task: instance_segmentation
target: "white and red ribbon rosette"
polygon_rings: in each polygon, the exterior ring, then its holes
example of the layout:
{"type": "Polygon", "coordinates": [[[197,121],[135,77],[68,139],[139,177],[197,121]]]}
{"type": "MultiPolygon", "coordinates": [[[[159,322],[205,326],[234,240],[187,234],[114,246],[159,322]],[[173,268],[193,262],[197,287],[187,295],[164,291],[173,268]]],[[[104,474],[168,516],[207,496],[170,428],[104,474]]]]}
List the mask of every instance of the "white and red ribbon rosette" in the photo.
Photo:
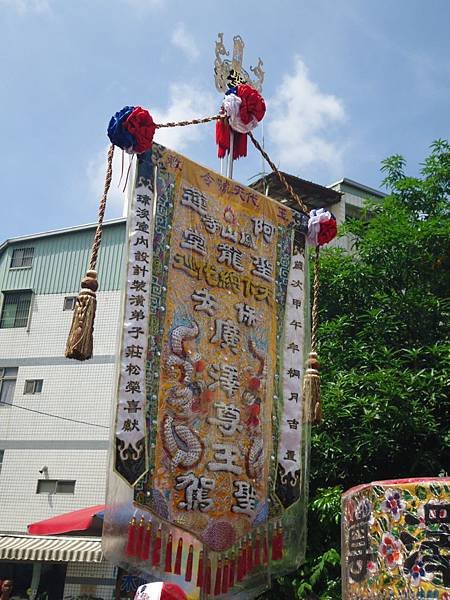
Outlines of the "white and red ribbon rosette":
{"type": "Polygon", "coordinates": [[[176,584],[161,582],[154,582],[140,586],[137,590],[134,600],[187,600],[187,596],[181,587],[176,584]]]}
{"type": "Polygon", "coordinates": [[[247,155],[247,134],[255,128],[265,115],[266,107],[264,100],[257,90],[247,84],[240,84],[235,88],[233,88],[226,94],[222,105],[222,109],[226,118],[218,120],[216,124],[216,142],[218,146],[218,157],[223,158],[230,150],[230,128],[234,131],[233,154],[233,160],[247,155]]]}
{"type": "Polygon", "coordinates": [[[321,246],[328,243],[336,236],[337,230],[337,224],[334,215],[330,212],[322,208],[318,209],[311,209],[309,217],[307,239],[308,243],[313,246],[321,246]]]}

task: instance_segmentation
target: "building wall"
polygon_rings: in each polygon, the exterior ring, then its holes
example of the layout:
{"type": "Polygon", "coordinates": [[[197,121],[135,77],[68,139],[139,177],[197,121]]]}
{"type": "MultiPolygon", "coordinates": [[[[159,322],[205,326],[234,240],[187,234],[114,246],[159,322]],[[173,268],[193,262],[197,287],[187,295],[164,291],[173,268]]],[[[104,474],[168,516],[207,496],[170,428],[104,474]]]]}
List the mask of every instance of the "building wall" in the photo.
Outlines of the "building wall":
{"type": "Polygon", "coordinates": [[[0,255],[0,291],[19,289],[32,289],[34,293],[28,327],[0,329],[0,367],[18,367],[18,372],[12,406],[0,405],[0,450],[4,450],[0,481],[0,531],[25,532],[28,524],[73,510],[104,503],[105,497],[109,438],[114,391],[115,357],[119,331],[120,285],[125,223],[105,228],[99,268],[99,279],[103,290],[97,293],[97,310],[94,333],[94,357],[82,363],[64,358],[65,345],[73,314],[70,310],[63,310],[65,296],[76,295],[87,262],[94,230],[71,231],[67,234],[15,242],[0,255]],[[74,494],[37,494],[38,479],[76,480],[74,494]],[[13,247],[35,247],[35,254],[31,268],[10,269],[13,247]],[[24,394],[26,379],[43,379],[42,392],[34,394],[24,394]],[[45,465],[48,469],[46,473],[38,473],[45,465]]]}
{"type": "Polygon", "coordinates": [[[76,597],[80,595],[87,594],[103,600],[114,600],[115,583],[117,574],[116,569],[109,563],[104,562],[86,565],[82,563],[68,563],[64,593],[65,598],[73,596],[76,597]]]}
{"type": "MultiPolygon", "coordinates": [[[[91,248],[95,229],[91,227],[37,238],[32,237],[21,240],[12,241],[0,255],[0,279],[2,291],[9,290],[32,289],[36,294],[75,293],[79,290],[80,282],[88,267],[91,248]],[[15,249],[33,247],[34,254],[32,267],[10,268],[12,255],[15,249]]],[[[125,221],[104,226],[97,267],[101,291],[116,290],[120,287],[121,270],[125,237],[125,221]]]]}
{"type": "MultiPolygon", "coordinates": [[[[340,202],[330,207],[331,212],[335,215],[338,225],[343,224],[347,218],[362,218],[363,209],[367,199],[382,201],[384,194],[375,190],[371,193],[369,189],[355,182],[353,184],[346,180],[342,181],[332,185],[331,188],[343,194],[340,202]]],[[[342,248],[348,251],[352,251],[354,240],[351,235],[347,235],[336,239],[331,242],[329,246],[342,248]]]]}

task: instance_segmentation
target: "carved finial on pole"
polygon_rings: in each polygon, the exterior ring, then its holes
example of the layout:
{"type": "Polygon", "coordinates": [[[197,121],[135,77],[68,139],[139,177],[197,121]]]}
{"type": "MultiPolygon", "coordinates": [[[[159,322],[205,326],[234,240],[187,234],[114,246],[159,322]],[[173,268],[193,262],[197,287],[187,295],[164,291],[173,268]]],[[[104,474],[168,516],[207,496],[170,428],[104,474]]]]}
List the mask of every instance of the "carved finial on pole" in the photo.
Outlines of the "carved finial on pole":
{"type": "MultiPolygon", "coordinates": [[[[240,35],[233,36],[233,51],[231,60],[221,58],[228,57],[230,53],[226,49],[223,39],[223,33],[218,33],[218,37],[215,43],[215,59],[214,63],[215,85],[218,91],[224,93],[240,84],[248,84],[261,93],[264,77],[263,62],[259,57],[256,67],[250,67],[250,71],[254,74],[253,79],[243,67],[243,60],[245,43],[240,35]]],[[[233,173],[233,156],[234,134],[232,130],[230,132],[230,151],[226,157],[227,163],[224,169],[224,159],[220,158],[220,173],[232,179],[233,173]]]]}

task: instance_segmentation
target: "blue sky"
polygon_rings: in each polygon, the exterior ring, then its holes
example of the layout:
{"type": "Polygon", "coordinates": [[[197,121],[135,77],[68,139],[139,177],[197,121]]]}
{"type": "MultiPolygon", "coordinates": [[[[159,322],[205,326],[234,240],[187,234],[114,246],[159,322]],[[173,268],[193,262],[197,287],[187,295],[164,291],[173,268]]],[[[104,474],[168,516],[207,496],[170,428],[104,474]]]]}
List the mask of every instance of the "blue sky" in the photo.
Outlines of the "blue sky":
{"type": "MultiPolygon", "coordinates": [[[[416,174],[432,140],[449,135],[450,45],[448,40],[449,0],[341,0],[280,0],[276,2],[191,0],[0,0],[0,55],[1,59],[0,110],[3,136],[1,168],[0,239],[95,221],[108,143],[105,131],[111,114],[128,104],[146,106],[158,122],[214,114],[222,101],[213,80],[214,43],[218,32],[224,32],[225,45],[231,50],[233,35],[240,34],[245,41],[244,62],[247,68],[262,57],[266,74],[263,93],[269,107],[264,122],[265,146],[275,163],[283,170],[325,185],[345,176],[374,187],[380,187],[380,161],[390,154],[401,153],[407,158],[410,172],[416,174]]],[[[213,124],[156,133],[156,140],[184,153],[192,159],[217,169],[213,124]]],[[[247,158],[236,164],[234,177],[245,183],[263,167],[252,147],[247,158]]],[[[122,215],[122,197],[117,184],[121,172],[118,160],[107,217],[122,215]]]]}

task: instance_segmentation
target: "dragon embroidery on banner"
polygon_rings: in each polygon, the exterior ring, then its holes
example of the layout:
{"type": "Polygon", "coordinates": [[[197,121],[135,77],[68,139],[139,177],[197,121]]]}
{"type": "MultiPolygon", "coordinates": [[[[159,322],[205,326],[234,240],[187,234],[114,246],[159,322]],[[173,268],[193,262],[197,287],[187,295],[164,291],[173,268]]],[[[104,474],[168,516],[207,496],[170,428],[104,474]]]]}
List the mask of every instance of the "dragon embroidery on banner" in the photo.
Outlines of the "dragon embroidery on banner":
{"type": "Polygon", "coordinates": [[[175,328],[170,335],[170,343],[171,353],[166,362],[167,368],[172,371],[179,370],[179,382],[168,391],[167,403],[173,410],[173,414],[166,413],[163,420],[162,435],[164,447],[171,460],[172,467],[189,468],[195,466],[199,461],[202,455],[203,449],[200,439],[194,430],[185,422],[191,417],[194,402],[201,392],[200,386],[192,380],[196,362],[200,359],[200,355],[196,353],[190,356],[184,344],[189,340],[194,340],[199,334],[199,326],[195,321],[189,326],[182,325],[175,328]]]}

